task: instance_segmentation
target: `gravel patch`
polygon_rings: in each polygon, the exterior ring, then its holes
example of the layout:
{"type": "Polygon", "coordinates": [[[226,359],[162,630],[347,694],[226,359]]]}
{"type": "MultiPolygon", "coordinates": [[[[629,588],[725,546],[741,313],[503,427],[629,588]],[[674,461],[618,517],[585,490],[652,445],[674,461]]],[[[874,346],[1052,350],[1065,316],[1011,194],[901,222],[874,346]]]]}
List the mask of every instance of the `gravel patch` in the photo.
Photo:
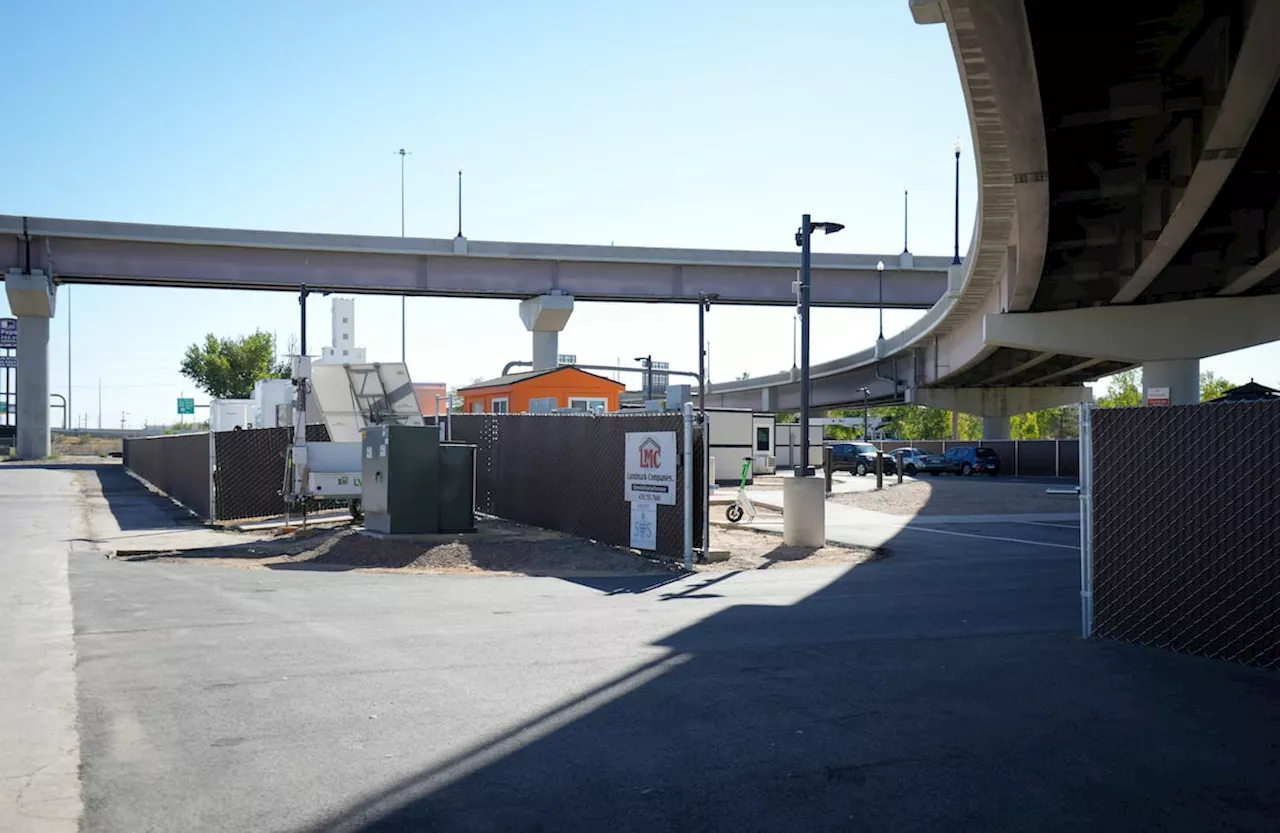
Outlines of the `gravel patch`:
{"type": "MultiPolygon", "coordinates": [[[[154,561],[272,569],[363,570],[418,573],[559,576],[675,575],[683,572],[681,563],[653,559],[637,552],[542,529],[496,520],[480,521],[476,533],[391,538],[348,527],[299,531],[271,539],[210,548],[183,550],[119,550],[113,557],[125,561],[154,561]]],[[[755,570],[780,566],[850,564],[868,560],[876,556],[873,550],[830,545],[819,549],[782,546],[780,535],[744,528],[712,527],[712,549],[730,551],[729,560],[697,565],[697,571],[755,570]]]]}
{"type": "Polygon", "coordinates": [[[1063,513],[1078,510],[1078,501],[1068,496],[1046,494],[1046,483],[1019,483],[976,478],[936,477],[907,483],[880,491],[850,492],[836,494],[831,500],[843,504],[899,516],[929,516],[1063,513]]]}
{"type": "Polygon", "coordinates": [[[765,569],[783,567],[858,564],[878,558],[882,553],[871,549],[830,543],[820,548],[785,546],[780,534],[748,527],[713,525],[711,532],[712,550],[728,550],[731,554],[728,560],[698,565],[697,570],[708,572],[765,569]]]}

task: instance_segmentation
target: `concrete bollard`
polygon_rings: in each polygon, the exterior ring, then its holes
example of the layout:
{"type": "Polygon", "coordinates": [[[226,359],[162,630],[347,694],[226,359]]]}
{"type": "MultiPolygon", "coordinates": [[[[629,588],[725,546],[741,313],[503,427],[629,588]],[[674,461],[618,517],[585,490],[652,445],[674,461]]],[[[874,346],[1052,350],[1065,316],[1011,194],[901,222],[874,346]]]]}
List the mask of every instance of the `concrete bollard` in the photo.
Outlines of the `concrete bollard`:
{"type": "Polygon", "coordinates": [[[783,544],[791,546],[822,547],[825,543],[825,496],[823,480],[815,477],[795,477],[785,479],[783,483],[783,544]]]}
{"type": "Polygon", "coordinates": [[[884,486],[883,478],[884,462],[884,455],[883,451],[878,450],[876,454],[875,470],[876,480],[876,490],[882,490],[884,486]]]}
{"type": "Polygon", "coordinates": [[[900,486],[904,481],[904,469],[903,452],[901,448],[895,451],[896,461],[896,466],[897,482],[900,486]]]}

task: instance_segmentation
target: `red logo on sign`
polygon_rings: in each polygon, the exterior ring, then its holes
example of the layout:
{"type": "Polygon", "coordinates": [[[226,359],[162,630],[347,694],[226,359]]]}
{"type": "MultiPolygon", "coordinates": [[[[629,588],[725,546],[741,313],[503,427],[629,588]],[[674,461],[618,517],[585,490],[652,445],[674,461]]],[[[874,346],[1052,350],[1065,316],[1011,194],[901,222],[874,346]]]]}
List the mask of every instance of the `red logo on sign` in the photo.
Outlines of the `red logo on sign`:
{"type": "Polygon", "coordinates": [[[660,468],[661,447],[658,442],[651,438],[647,438],[639,447],[641,468],[652,469],[660,468]]]}

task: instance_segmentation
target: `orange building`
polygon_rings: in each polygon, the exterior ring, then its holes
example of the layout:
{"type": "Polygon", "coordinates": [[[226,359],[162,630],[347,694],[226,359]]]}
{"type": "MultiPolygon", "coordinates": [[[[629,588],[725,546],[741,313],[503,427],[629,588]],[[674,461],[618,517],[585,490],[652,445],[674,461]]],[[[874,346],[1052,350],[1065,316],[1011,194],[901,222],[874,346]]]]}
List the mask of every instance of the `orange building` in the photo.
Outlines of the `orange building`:
{"type": "Polygon", "coordinates": [[[466,413],[510,413],[549,412],[559,408],[613,412],[619,410],[619,396],[626,386],[621,383],[568,365],[552,369],[516,373],[477,383],[457,390],[463,398],[463,408],[466,413]]]}
{"type": "Polygon", "coordinates": [[[447,413],[448,409],[447,394],[447,386],[443,383],[414,383],[415,394],[423,416],[429,418],[447,413]]]}

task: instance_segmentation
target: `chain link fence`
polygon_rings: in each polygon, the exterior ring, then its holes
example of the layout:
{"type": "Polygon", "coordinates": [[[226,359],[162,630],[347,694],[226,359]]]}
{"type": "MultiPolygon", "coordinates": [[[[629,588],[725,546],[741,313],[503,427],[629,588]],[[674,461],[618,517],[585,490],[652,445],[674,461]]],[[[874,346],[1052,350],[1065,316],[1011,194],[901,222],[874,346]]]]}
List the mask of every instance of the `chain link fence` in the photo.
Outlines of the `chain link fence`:
{"type": "Polygon", "coordinates": [[[1189,406],[1091,410],[1082,424],[1087,470],[1082,482],[1086,544],[1082,568],[1085,600],[1085,633],[1119,640],[1273,668],[1280,667],[1280,403],[1225,403],[1189,406]]]}
{"type": "Polygon", "coordinates": [[[1078,461],[1079,445],[1078,440],[1044,440],[916,441],[889,440],[872,443],[888,453],[904,447],[916,448],[927,454],[944,454],[947,449],[963,447],[984,447],[993,449],[1001,459],[1001,474],[1017,476],[1054,477],[1076,477],[1079,473],[1078,461]]]}
{"type": "MultiPolygon", "coordinates": [[[[281,427],[222,432],[215,433],[214,504],[214,520],[239,520],[277,516],[285,513],[287,506],[282,493],[285,483],[286,457],[293,435],[292,427],[281,427]]],[[[307,425],[307,442],[328,442],[329,436],[325,424],[307,425]]],[[[311,500],[307,507],[313,511],[337,508],[345,505],[345,501],[311,500]]]]}
{"type": "MultiPolygon", "coordinates": [[[[624,498],[625,434],[632,432],[675,432],[681,454],[677,468],[675,505],[657,506],[656,555],[673,559],[683,556],[684,504],[683,416],[677,412],[597,415],[488,414],[452,415],[452,439],[476,445],[476,509],[480,512],[617,546],[629,547],[631,538],[630,505],[624,498]]],[[[694,496],[702,495],[702,430],[694,425],[694,496]]],[[[701,547],[701,500],[694,500],[694,547],[701,547]]]]}

